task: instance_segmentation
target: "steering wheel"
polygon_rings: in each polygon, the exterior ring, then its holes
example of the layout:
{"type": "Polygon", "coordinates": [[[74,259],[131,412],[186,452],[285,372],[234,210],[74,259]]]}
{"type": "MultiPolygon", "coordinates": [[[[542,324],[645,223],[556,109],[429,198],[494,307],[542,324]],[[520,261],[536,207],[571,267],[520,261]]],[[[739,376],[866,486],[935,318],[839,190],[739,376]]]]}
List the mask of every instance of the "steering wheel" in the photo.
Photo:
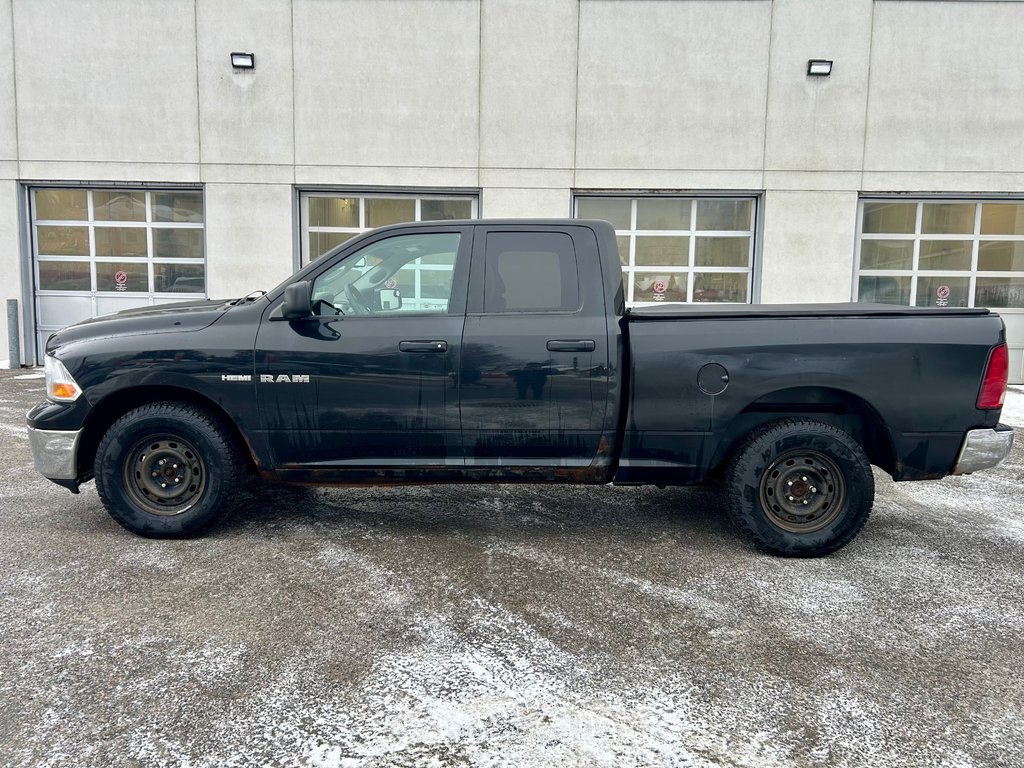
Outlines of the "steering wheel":
{"type": "Polygon", "coordinates": [[[350,283],[345,287],[345,295],[350,307],[355,314],[371,314],[372,310],[359,290],[354,284],[350,283]]]}

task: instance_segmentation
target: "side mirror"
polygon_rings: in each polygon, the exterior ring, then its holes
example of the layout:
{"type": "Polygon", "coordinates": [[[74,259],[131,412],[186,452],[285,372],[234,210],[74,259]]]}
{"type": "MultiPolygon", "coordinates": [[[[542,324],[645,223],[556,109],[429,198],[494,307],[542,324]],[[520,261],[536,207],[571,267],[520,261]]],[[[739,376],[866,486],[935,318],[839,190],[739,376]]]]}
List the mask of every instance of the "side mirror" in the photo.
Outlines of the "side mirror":
{"type": "Polygon", "coordinates": [[[282,317],[288,320],[302,319],[311,315],[311,283],[307,281],[301,281],[285,287],[282,308],[282,317]]]}
{"type": "Polygon", "coordinates": [[[377,301],[375,307],[381,311],[395,311],[401,309],[402,305],[402,297],[399,289],[392,289],[384,288],[376,291],[377,301]]]}

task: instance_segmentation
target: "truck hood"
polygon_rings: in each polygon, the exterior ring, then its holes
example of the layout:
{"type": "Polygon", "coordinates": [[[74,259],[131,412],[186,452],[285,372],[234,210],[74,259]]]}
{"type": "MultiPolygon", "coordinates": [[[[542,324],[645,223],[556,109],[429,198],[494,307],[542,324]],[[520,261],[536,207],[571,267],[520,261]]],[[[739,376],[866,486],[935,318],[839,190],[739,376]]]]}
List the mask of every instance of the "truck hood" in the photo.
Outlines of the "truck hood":
{"type": "Polygon", "coordinates": [[[198,331],[211,325],[233,306],[232,302],[224,300],[202,300],[130,309],[85,320],[65,328],[51,335],[46,344],[47,353],[63,345],[80,340],[144,334],[190,332],[198,331]]]}

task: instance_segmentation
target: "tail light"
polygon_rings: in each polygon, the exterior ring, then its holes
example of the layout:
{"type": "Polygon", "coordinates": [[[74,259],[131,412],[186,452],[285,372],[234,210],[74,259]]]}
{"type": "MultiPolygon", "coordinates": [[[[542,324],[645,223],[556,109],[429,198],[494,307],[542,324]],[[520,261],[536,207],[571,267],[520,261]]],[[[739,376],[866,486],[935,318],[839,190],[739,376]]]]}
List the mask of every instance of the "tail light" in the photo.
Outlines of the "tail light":
{"type": "Polygon", "coordinates": [[[989,410],[1000,409],[1003,405],[1008,379],[1008,371],[1009,365],[1007,345],[1004,343],[991,349],[989,354],[983,379],[976,405],[978,409],[989,410]]]}

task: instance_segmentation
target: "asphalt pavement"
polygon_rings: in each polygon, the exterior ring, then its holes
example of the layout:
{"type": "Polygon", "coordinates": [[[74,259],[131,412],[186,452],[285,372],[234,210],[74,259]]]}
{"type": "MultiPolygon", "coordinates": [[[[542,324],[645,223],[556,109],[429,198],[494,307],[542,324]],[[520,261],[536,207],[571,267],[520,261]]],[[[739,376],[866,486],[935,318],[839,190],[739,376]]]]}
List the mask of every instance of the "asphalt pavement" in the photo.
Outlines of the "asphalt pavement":
{"type": "Polygon", "coordinates": [[[819,560],[781,560],[753,552],[729,529],[716,494],[706,489],[517,486],[341,489],[249,488],[239,509],[201,540],[151,541],[128,534],[107,517],[90,482],[77,497],[35,475],[23,415],[43,394],[38,372],[0,372],[0,640],[0,765],[7,766],[686,766],[1021,766],[1024,750],[1024,429],[1009,460],[997,470],[935,482],[896,484],[879,473],[875,513],[859,539],[838,554],[819,560]]]}

